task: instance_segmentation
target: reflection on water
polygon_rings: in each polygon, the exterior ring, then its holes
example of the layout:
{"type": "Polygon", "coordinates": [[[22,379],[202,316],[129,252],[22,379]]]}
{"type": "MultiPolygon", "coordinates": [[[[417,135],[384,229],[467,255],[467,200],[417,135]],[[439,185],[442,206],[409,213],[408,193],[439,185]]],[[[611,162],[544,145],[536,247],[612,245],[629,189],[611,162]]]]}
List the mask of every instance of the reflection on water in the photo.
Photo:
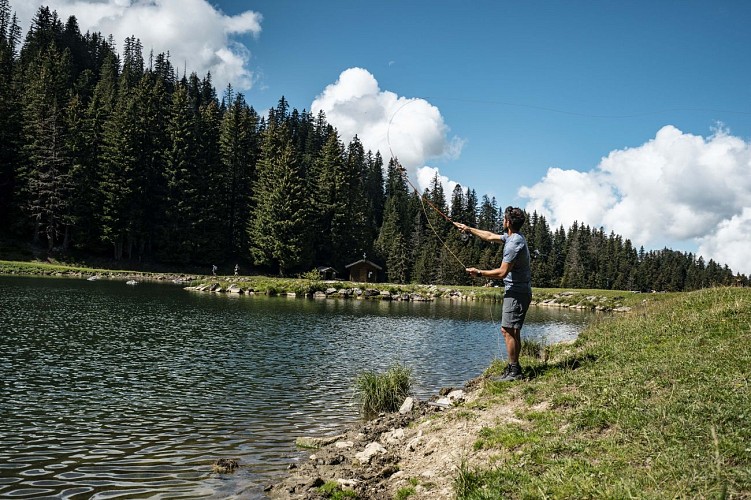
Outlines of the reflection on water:
{"type": "MultiPolygon", "coordinates": [[[[1,277],[0,286],[0,497],[107,498],[111,496],[173,498],[224,498],[236,495],[261,496],[261,488],[300,456],[292,444],[298,435],[333,433],[358,417],[352,402],[352,381],[361,370],[382,370],[397,361],[413,369],[417,396],[427,397],[447,386],[458,386],[481,373],[495,357],[505,356],[498,334],[499,305],[451,302],[411,303],[328,299],[320,300],[230,296],[187,292],[173,285],[143,283],[133,287],[117,281],[1,277]],[[241,469],[227,478],[211,474],[211,464],[220,457],[240,458],[241,469]]],[[[532,307],[523,331],[524,336],[552,342],[574,338],[592,314],[532,307]]]]}

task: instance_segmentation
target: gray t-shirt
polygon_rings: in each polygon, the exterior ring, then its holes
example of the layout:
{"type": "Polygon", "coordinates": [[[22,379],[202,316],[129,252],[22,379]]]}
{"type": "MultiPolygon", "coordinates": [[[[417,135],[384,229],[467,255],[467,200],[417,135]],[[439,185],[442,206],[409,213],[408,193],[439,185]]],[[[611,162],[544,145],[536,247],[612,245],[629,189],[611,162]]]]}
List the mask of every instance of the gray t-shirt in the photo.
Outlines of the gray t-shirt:
{"type": "Polygon", "coordinates": [[[531,282],[531,278],[530,255],[526,240],[520,233],[512,233],[511,235],[505,234],[501,234],[501,239],[504,243],[503,258],[503,262],[513,263],[512,270],[508,273],[504,279],[505,291],[508,292],[532,293],[531,282]]]}

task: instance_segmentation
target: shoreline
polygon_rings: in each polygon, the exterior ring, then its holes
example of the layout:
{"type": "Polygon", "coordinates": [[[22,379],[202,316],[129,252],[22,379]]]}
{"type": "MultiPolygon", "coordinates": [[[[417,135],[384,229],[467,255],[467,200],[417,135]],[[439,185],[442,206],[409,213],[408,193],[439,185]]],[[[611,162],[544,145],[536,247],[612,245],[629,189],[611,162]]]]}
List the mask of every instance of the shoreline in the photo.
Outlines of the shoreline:
{"type": "MultiPolygon", "coordinates": [[[[481,301],[502,302],[503,293],[501,288],[463,286],[374,283],[357,283],[341,281],[312,280],[301,278],[275,278],[256,276],[213,276],[187,273],[155,272],[82,268],[38,263],[17,263],[0,260],[0,275],[31,277],[53,277],[83,279],[101,279],[127,281],[170,282],[185,286],[186,290],[195,292],[224,293],[251,296],[256,295],[311,298],[316,299],[381,300],[419,302],[428,302],[440,299],[459,301],[481,301]]],[[[626,313],[631,311],[637,295],[631,292],[619,291],[533,288],[532,305],[586,311],[626,313]]]]}
{"type": "MultiPolygon", "coordinates": [[[[409,498],[447,500],[453,497],[453,478],[467,455],[461,452],[471,446],[486,418],[496,419],[500,413],[486,409],[479,411],[471,408],[479,399],[486,380],[484,375],[467,382],[461,389],[443,388],[435,395],[424,401],[408,397],[398,412],[382,413],[376,418],[351,424],[334,436],[313,436],[296,439],[296,444],[304,457],[299,463],[290,465],[287,474],[274,483],[265,485],[264,491],[271,500],[309,500],[328,497],[322,493],[322,489],[347,491],[359,498],[375,500],[389,500],[409,492],[409,498]],[[477,417],[470,426],[468,412],[477,417]]],[[[473,465],[479,456],[472,459],[473,465]]]]}

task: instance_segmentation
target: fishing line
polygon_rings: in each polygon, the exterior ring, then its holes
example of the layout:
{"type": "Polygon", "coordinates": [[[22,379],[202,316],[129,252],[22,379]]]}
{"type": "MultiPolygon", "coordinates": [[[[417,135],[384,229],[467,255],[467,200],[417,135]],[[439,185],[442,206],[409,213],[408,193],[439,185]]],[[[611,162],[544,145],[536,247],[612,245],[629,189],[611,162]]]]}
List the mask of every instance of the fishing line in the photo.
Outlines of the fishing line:
{"type": "Polygon", "coordinates": [[[453,226],[454,224],[453,220],[432,203],[429,199],[422,195],[409,178],[406,168],[401,165],[394,154],[390,142],[390,130],[394,117],[405,107],[416,100],[409,100],[397,109],[392,115],[388,124],[386,137],[391,157],[396,162],[396,167],[404,179],[414,191],[420,200],[423,212],[427,222],[434,234],[444,247],[465,270],[468,267],[463,262],[452,250],[438,233],[428,215],[425,205],[426,202],[434,210],[453,226]]]}
{"type": "MultiPolygon", "coordinates": [[[[430,220],[425,205],[425,201],[439,214],[446,220],[453,225],[452,219],[435,206],[430,200],[426,199],[412,183],[409,178],[406,168],[401,165],[394,154],[391,146],[390,137],[390,129],[395,116],[405,107],[416,100],[409,100],[397,109],[392,115],[388,124],[386,137],[391,157],[396,162],[396,167],[406,182],[408,183],[420,200],[423,212],[428,223],[435,236],[461,266],[465,269],[468,267],[455,254],[440,236],[430,220]]],[[[500,328],[497,328],[492,312],[493,304],[490,304],[490,313],[492,328],[497,337],[498,349],[498,359],[500,359],[501,349],[501,333],[500,328]]]]}

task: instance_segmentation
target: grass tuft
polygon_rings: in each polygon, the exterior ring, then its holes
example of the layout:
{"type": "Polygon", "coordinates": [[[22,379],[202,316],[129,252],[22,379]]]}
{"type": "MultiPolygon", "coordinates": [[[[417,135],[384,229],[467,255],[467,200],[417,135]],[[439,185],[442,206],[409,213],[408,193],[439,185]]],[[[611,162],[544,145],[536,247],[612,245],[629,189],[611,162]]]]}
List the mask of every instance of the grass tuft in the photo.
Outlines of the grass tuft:
{"type": "Polygon", "coordinates": [[[335,481],[327,481],[317,489],[319,494],[324,498],[335,500],[339,500],[357,498],[356,494],[353,490],[344,489],[335,481]]]}
{"type": "Polygon", "coordinates": [[[355,379],[355,396],[361,416],[367,420],[383,412],[392,412],[398,410],[404,400],[410,393],[412,385],[412,370],[399,364],[394,364],[384,373],[378,373],[371,371],[362,372],[355,379]]]}

